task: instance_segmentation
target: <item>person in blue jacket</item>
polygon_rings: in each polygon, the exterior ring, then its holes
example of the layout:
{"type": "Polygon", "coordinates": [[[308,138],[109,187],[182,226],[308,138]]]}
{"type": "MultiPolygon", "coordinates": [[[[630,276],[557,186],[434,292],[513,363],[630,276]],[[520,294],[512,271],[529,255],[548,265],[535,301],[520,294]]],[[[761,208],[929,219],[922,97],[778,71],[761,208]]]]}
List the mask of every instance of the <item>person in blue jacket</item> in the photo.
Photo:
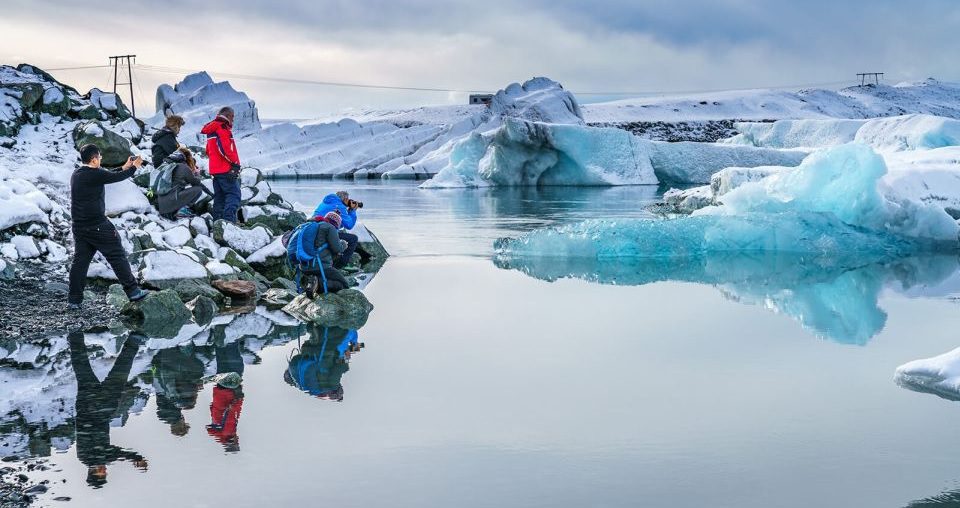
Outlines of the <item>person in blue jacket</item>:
{"type": "Polygon", "coordinates": [[[338,212],[342,220],[342,228],[338,232],[339,238],[347,243],[347,248],[333,260],[333,266],[339,269],[347,265],[356,249],[359,236],[345,231],[353,228],[357,220],[357,209],[362,207],[364,203],[350,199],[348,192],[342,190],[332,194],[327,195],[317,207],[313,215],[322,218],[332,211],[338,212]]]}

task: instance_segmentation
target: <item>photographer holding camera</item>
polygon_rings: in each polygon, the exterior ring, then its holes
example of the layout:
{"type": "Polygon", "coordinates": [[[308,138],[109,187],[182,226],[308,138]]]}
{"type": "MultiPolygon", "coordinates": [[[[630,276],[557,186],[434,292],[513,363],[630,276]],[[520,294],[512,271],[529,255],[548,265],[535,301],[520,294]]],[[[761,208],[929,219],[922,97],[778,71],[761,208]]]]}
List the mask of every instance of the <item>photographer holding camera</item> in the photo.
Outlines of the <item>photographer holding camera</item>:
{"type": "Polygon", "coordinates": [[[347,242],[347,248],[332,262],[335,268],[342,268],[348,264],[356,248],[358,241],[358,236],[346,231],[352,229],[357,221],[357,209],[364,207],[362,202],[350,199],[348,192],[342,190],[325,196],[314,212],[314,217],[323,217],[328,213],[332,211],[339,213],[342,219],[342,228],[338,232],[339,238],[347,242]]]}

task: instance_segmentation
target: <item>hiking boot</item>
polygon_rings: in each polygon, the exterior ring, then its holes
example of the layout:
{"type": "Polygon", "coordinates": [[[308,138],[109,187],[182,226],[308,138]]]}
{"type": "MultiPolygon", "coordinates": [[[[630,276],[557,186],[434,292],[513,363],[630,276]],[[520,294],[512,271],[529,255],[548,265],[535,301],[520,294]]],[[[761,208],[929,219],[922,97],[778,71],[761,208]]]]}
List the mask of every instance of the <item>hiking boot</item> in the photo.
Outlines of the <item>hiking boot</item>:
{"type": "Polygon", "coordinates": [[[137,302],[143,299],[151,293],[139,288],[133,292],[127,295],[128,299],[132,302],[137,302]]]}
{"type": "Polygon", "coordinates": [[[318,277],[312,276],[305,276],[303,283],[303,288],[308,298],[313,299],[315,298],[319,284],[319,281],[318,277]]]}
{"type": "Polygon", "coordinates": [[[179,219],[190,218],[196,217],[196,214],[191,211],[189,207],[183,207],[175,213],[175,219],[179,219]]]}

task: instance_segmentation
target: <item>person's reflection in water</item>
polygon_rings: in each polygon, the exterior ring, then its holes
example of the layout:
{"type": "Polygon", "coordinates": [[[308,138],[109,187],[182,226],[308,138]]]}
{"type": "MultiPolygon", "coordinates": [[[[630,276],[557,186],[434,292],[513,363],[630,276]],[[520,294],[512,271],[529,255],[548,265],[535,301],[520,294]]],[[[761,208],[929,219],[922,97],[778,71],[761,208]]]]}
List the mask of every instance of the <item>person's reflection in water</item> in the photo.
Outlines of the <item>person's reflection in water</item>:
{"type": "Polygon", "coordinates": [[[239,452],[239,441],[237,430],[243,403],[242,378],[238,372],[220,373],[214,378],[213,399],[210,405],[211,422],[207,427],[207,433],[220,443],[227,452],[239,452]]]}
{"type": "Polygon", "coordinates": [[[97,377],[91,366],[82,332],[71,332],[68,337],[71,354],[71,364],[77,380],[76,419],[76,446],[78,459],[88,467],[87,484],[98,488],[107,482],[107,465],[118,460],[129,460],[138,468],[146,470],[148,465],[146,459],[140,454],[110,444],[110,421],[116,416],[124,388],[127,384],[133,361],[143,337],[132,333],[126,340],[112,368],[102,382],[97,377]]]}
{"type": "Polygon", "coordinates": [[[172,435],[185,436],[190,428],[183,415],[183,411],[195,408],[199,391],[203,388],[202,379],[204,371],[203,362],[193,354],[192,347],[173,347],[160,351],[153,357],[153,385],[155,389],[158,418],[169,425],[172,435]]]}
{"type": "Polygon", "coordinates": [[[342,401],[345,393],[340,379],[349,369],[348,361],[352,353],[357,352],[362,346],[358,341],[358,331],[332,327],[328,328],[316,327],[311,332],[310,337],[289,360],[284,376],[286,382],[315,397],[327,400],[342,401]]]}

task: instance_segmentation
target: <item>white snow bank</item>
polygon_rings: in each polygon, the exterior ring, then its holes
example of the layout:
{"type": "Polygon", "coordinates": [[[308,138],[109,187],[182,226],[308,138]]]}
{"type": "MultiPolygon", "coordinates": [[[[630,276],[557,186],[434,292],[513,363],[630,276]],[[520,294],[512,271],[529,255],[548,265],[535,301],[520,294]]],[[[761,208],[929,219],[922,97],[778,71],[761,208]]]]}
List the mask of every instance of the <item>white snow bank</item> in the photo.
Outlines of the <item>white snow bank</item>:
{"type": "Polygon", "coordinates": [[[960,347],[951,351],[935,357],[911,361],[896,368],[894,379],[899,385],[912,390],[932,393],[951,400],[960,400],[960,347]]]}
{"type": "Polygon", "coordinates": [[[872,146],[879,150],[886,151],[918,150],[960,145],[960,121],[948,118],[918,114],[887,118],[875,119],[866,122],[857,132],[855,140],[872,146]]]}
{"type": "Polygon", "coordinates": [[[593,128],[577,125],[548,124],[506,119],[501,128],[489,133],[474,133],[454,146],[449,158],[449,163],[432,179],[423,184],[424,188],[544,185],[605,185],[656,184],[657,180],[642,140],[625,131],[612,128],[593,128]]]}
{"type": "Polygon", "coordinates": [[[740,122],[735,124],[735,129],[741,133],[724,142],[735,144],[745,144],[759,147],[778,148],[816,148],[834,146],[854,141],[858,130],[865,124],[866,120],[839,119],[819,120],[803,119],[805,120],[782,120],[764,123],[740,122]]]}

